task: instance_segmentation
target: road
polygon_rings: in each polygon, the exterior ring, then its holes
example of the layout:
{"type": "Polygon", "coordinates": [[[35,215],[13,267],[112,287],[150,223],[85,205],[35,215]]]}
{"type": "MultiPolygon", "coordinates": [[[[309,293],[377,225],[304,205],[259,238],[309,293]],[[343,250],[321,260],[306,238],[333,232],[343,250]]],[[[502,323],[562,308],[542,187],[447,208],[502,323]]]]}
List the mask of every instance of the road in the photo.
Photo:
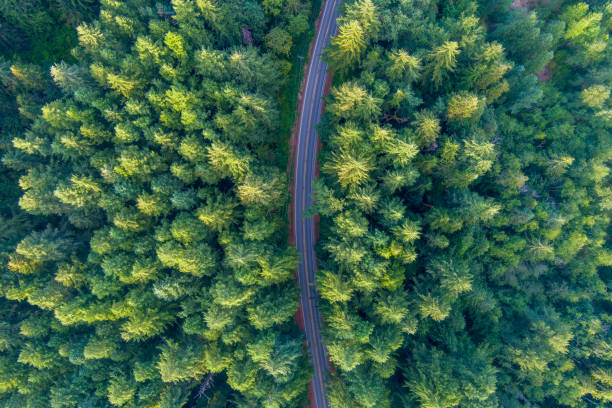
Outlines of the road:
{"type": "Polygon", "coordinates": [[[318,137],[316,133],[316,127],[320,120],[327,76],[327,64],[322,61],[321,53],[337,30],[336,20],[341,0],[326,0],[322,14],[311,60],[308,68],[300,115],[294,181],[294,207],[295,242],[303,260],[298,266],[298,279],[301,292],[300,301],[309,351],[314,368],[312,383],[314,398],[313,404],[315,408],[328,408],[329,406],[325,390],[326,375],[328,368],[325,348],[322,343],[320,331],[321,319],[318,307],[319,298],[315,283],[316,255],[314,249],[314,220],[303,216],[304,211],[312,204],[312,186],[315,176],[318,137]]]}

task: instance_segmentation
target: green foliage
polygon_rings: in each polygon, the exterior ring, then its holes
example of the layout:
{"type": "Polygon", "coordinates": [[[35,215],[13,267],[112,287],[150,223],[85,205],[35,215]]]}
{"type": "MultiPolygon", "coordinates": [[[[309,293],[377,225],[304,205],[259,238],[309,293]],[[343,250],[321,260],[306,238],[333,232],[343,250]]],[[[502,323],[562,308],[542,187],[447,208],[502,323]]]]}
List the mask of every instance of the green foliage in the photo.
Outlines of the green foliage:
{"type": "Polygon", "coordinates": [[[375,39],[378,31],[379,21],[376,7],[372,0],[360,0],[351,5],[346,14],[339,19],[339,23],[338,34],[332,38],[330,47],[327,52],[330,61],[330,65],[333,69],[341,72],[345,72],[351,69],[361,61],[364,52],[370,41],[375,39]]]}
{"type": "Polygon", "coordinates": [[[54,62],[50,69],[18,62],[0,66],[3,105],[1,109],[2,187],[0,246],[2,324],[0,342],[0,406],[47,407],[144,407],[225,406],[231,401],[245,401],[254,406],[289,407],[300,405],[306,396],[309,372],[301,334],[294,322],[298,296],[293,273],[298,258],[286,241],[284,210],[288,202],[286,168],[273,165],[279,128],[279,95],[285,62],[261,49],[268,43],[277,54],[287,57],[294,41],[309,24],[309,5],[298,1],[263,4],[252,1],[101,2],[98,20],[89,19],[99,10],[90,0],[31,3],[28,16],[50,7],[54,12],[40,19],[62,19],[74,39],[62,45],[63,56],[79,37],[71,61],[59,61],[43,29],[34,32],[29,45],[50,48],[49,58],[42,58],[24,42],[23,59],[54,62]],[[254,43],[245,48],[241,34],[243,26],[252,30],[254,43]]]}
{"type": "MultiPolygon", "coordinates": [[[[129,407],[235,406],[296,407],[304,401],[309,377],[302,336],[293,322],[298,296],[293,274],[298,256],[286,242],[287,179],[279,140],[290,130],[295,89],[315,4],[294,0],[102,1],[100,7],[90,0],[6,1],[0,5],[0,53],[16,60],[0,64],[0,148],[2,152],[0,218],[0,405],[10,407],[129,407]]],[[[336,369],[327,388],[331,407],[596,407],[612,403],[609,282],[612,251],[609,246],[611,145],[610,4],[574,2],[436,2],[384,0],[346,1],[337,34],[326,54],[337,74],[321,131],[321,178],[315,184],[315,203],[309,212],[321,214],[318,281],[328,354],[336,369]]]]}
{"type": "Polygon", "coordinates": [[[37,64],[42,62],[50,63],[61,58],[70,58],[69,49],[76,44],[76,36],[74,30],[74,26],[83,21],[90,20],[96,16],[98,11],[98,0],[5,0],[0,5],[0,55],[37,64]]]}
{"type": "Polygon", "coordinates": [[[365,2],[348,2],[339,21],[341,30],[328,49],[330,64],[337,74],[326,108],[322,132],[321,177],[315,185],[315,202],[309,213],[321,215],[321,236],[317,248],[321,270],[318,277],[329,357],[336,370],[328,389],[332,407],[593,407],[611,404],[609,372],[612,363],[607,328],[610,323],[609,271],[610,173],[611,148],[610,127],[610,5],[564,2],[451,2],[433,3],[381,0],[372,2],[377,28],[366,34],[362,17],[365,2]]]}

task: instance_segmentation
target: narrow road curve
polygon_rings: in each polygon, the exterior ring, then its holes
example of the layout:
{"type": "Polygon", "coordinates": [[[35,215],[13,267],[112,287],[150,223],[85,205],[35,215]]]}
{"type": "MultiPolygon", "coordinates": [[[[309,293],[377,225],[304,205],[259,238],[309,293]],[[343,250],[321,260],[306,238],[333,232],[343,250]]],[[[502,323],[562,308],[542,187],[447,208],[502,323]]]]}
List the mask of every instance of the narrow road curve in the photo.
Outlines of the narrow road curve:
{"type": "Polygon", "coordinates": [[[337,30],[336,21],[340,0],[326,0],[316,36],[314,48],[307,74],[301,109],[299,116],[299,123],[294,181],[294,210],[295,242],[303,260],[298,266],[298,277],[301,293],[300,300],[307,341],[314,369],[312,384],[314,397],[313,406],[317,408],[329,408],[325,388],[326,374],[328,368],[325,348],[322,343],[320,331],[321,319],[318,307],[319,301],[315,280],[316,258],[314,247],[314,222],[312,217],[304,218],[303,213],[312,205],[312,186],[315,176],[318,137],[316,133],[316,127],[320,120],[327,77],[327,64],[322,61],[321,53],[337,30]]]}

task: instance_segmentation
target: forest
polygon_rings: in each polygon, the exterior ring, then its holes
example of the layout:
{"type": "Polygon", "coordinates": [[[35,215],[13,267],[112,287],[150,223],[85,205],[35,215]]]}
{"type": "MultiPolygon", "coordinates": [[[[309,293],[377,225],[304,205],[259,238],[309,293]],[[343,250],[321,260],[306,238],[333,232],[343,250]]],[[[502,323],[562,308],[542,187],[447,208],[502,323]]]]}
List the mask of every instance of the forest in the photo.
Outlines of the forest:
{"type": "Polygon", "coordinates": [[[326,54],[335,77],[319,133],[322,140],[320,180],[316,183],[316,204],[312,211],[321,215],[318,250],[325,343],[336,372],[330,384],[330,403],[333,408],[348,407],[604,407],[612,404],[611,281],[612,252],[610,246],[612,126],[612,50],[609,37],[612,26],[612,3],[593,1],[443,1],[360,0],[345,3],[337,34],[326,54]]]}
{"type": "Polygon", "coordinates": [[[1,105],[2,191],[0,241],[0,314],[0,407],[225,407],[297,407],[305,398],[311,371],[303,347],[303,335],[295,322],[298,294],[293,273],[298,256],[287,240],[288,177],[278,145],[280,120],[279,95],[290,67],[291,48],[310,28],[312,4],[301,1],[202,0],[146,1],[6,1],[0,11],[2,101],[1,105]]]}
{"type": "MultiPolygon", "coordinates": [[[[3,0],[0,9],[0,408],[211,408],[236,407],[295,408],[308,406],[308,386],[312,373],[304,335],[297,324],[299,292],[294,273],[300,257],[289,241],[290,183],[288,144],[305,50],[313,37],[319,0],[3,0]]],[[[612,2],[566,0],[344,0],[337,32],[324,54],[334,78],[318,133],[320,173],[310,214],[320,216],[317,250],[324,341],[331,366],[326,390],[331,408],[449,408],[608,407],[612,402],[612,248],[610,243],[612,207],[612,46],[612,2]]]]}

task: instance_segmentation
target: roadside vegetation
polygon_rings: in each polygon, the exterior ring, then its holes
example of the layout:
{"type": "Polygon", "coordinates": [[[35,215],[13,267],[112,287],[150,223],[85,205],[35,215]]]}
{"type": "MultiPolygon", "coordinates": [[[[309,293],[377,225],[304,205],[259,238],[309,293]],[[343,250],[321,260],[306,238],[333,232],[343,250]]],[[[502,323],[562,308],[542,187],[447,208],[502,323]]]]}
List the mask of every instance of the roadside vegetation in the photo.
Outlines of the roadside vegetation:
{"type": "Polygon", "coordinates": [[[292,67],[288,60],[311,26],[311,3],[295,0],[101,1],[100,5],[81,0],[60,2],[71,17],[64,19],[56,2],[13,2],[32,13],[20,15],[16,10],[1,9],[5,61],[0,70],[3,104],[1,108],[2,190],[0,244],[1,259],[0,406],[32,408],[116,407],[297,407],[305,400],[310,373],[301,334],[294,320],[299,298],[293,273],[298,255],[287,242],[285,209],[288,203],[286,163],[279,164],[280,92],[292,67]]]}
{"type": "Polygon", "coordinates": [[[318,247],[325,344],[337,373],[331,381],[330,401],[333,408],[364,407],[604,407],[612,403],[611,302],[609,290],[612,260],[610,245],[612,126],[612,52],[609,35],[612,28],[612,3],[575,1],[515,2],[359,0],[345,2],[339,32],[326,53],[336,76],[320,131],[322,141],[321,178],[316,185],[316,203],[312,211],[322,216],[318,247]]]}

